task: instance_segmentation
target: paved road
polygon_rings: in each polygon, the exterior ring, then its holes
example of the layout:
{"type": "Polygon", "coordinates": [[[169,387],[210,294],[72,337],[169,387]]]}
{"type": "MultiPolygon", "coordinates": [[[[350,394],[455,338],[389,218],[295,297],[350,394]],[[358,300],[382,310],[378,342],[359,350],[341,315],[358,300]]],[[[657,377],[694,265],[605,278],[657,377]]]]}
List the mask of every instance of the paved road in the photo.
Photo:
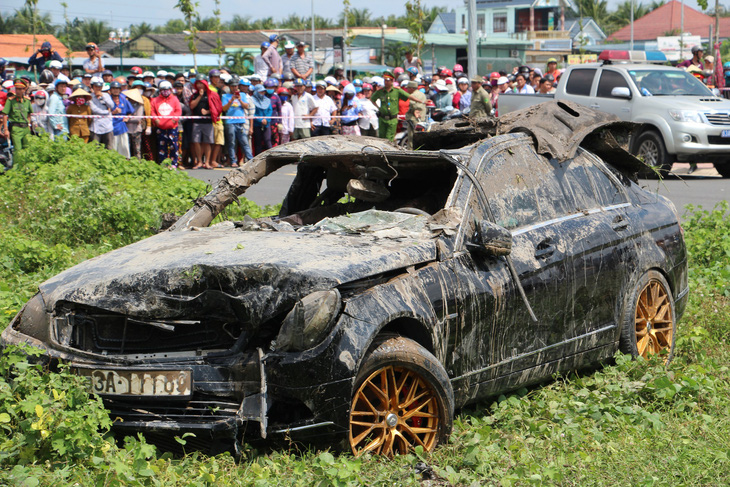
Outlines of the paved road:
{"type": "MultiPolygon", "coordinates": [[[[672,200],[679,211],[681,216],[684,212],[684,207],[689,204],[701,205],[706,209],[711,209],[717,203],[724,200],[730,201],[730,179],[722,179],[710,164],[700,164],[698,170],[692,174],[688,174],[689,164],[675,164],[672,176],[660,182],[656,180],[641,180],[640,184],[648,190],[656,191],[672,200]]],[[[296,165],[287,165],[265,178],[258,184],[249,189],[244,196],[260,205],[275,204],[280,203],[296,173],[296,165]]],[[[189,175],[213,184],[225,175],[229,169],[187,171],[189,175]]]]}

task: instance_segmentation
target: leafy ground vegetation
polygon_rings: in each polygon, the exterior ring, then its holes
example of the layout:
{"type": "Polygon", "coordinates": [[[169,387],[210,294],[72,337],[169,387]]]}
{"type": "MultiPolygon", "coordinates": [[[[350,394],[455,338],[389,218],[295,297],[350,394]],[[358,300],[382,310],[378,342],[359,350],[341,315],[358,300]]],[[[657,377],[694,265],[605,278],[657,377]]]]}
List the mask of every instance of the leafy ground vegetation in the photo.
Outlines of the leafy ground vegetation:
{"type": "MultiPolygon", "coordinates": [[[[679,326],[676,358],[667,368],[659,361],[633,361],[617,354],[615,363],[596,370],[558,377],[545,386],[501,396],[458,414],[450,442],[430,454],[419,450],[391,461],[294,447],[268,452],[246,446],[240,463],[226,454],[213,457],[192,453],[179,459],[157,451],[141,437],[127,438],[120,447],[109,435],[110,420],[99,399],[88,397],[81,379],[64,370],[53,374],[29,363],[21,350],[6,350],[0,357],[0,485],[136,485],[144,486],[271,485],[463,485],[468,486],[555,485],[576,486],[597,485],[670,486],[674,485],[730,485],[730,371],[730,214],[727,202],[710,211],[689,207],[684,226],[690,257],[691,294],[688,309],[679,326]]],[[[85,259],[151,235],[159,226],[162,212],[183,213],[206,189],[204,184],[154,164],[129,162],[94,145],[37,140],[18,157],[17,167],[0,178],[0,330],[5,326],[42,280],[85,259]]],[[[231,217],[270,211],[244,201],[231,217]]]]}

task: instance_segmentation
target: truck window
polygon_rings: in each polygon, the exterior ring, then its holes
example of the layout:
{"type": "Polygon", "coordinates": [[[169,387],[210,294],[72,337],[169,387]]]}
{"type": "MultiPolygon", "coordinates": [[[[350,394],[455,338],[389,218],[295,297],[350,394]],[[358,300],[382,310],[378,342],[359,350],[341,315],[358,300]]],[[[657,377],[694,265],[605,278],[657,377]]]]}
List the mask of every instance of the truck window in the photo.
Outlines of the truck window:
{"type": "Polygon", "coordinates": [[[603,70],[598,85],[596,96],[599,97],[611,98],[611,91],[616,87],[624,87],[628,88],[628,85],[624,77],[618,72],[607,70],[603,70]]]}
{"type": "Polygon", "coordinates": [[[576,69],[571,72],[566,85],[566,93],[573,95],[589,96],[593,80],[597,69],[576,69]]]}

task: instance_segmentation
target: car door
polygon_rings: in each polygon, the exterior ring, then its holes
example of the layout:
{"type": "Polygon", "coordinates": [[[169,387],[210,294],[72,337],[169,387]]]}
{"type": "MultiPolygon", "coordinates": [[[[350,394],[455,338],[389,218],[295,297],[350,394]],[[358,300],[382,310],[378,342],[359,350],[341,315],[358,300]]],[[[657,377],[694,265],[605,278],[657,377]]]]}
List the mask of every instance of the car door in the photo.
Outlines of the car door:
{"type": "MultiPolygon", "coordinates": [[[[537,155],[526,136],[516,136],[493,146],[481,156],[483,162],[477,172],[477,177],[488,197],[490,209],[496,223],[512,231],[513,238],[511,258],[530,305],[537,318],[533,320],[509,272],[505,258],[486,257],[475,252],[463,252],[455,258],[455,270],[459,273],[462,290],[458,306],[462,333],[456,340],[455,349],[462,359],[457,376],[469,377],[468,386],[479,390],[479,395],[487,394],[511,380],[518,381],[521,371],[542,364],[548,357],[542,352],[553,351],[555,345],[564,342],[566,313],[561,308],[572,289],[567,273],[569,265],[565,261],[567,246],[561,233],[550,224],[567,209],[559,183],[551,179],[554,169],[546,158],[537,155]]],[[[475,191],[467,202],[466,225],[481,218],[483,213],[475,191]]]]}
{"type": "Polygon", "coordinates": [[[560,98],[566,100],[575,102],[588,107],[594,101],[591,96],[592,88],[597,71],[596,67],[572,68],[567,74],[568,76],[567,80],[561,78],[560,84],[565,83],[564,94],[560,98]]]}
{"type": "Polygon", "coordinates": [[[637,93],[633,93],[629,83],[623,72],[603,67],[601,70],[595,94],[589,108],[591,108],[616,115],[623,121],[631,121],[632,103],[631,99],[617,97],[611,94],[614,88],[627,88],[633,97],[637,93]]]}

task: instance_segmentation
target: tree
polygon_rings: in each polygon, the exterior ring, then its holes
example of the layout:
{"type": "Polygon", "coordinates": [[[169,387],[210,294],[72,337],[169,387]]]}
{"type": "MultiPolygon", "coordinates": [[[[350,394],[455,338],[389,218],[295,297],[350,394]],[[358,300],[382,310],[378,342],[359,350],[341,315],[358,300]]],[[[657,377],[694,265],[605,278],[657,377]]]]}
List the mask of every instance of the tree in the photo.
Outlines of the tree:
{"type": "Polygon", "coordinates": [[[197,52],[197,37],[196,39],[197,30],[193,23],[194,19],[198,16],[196,9],[199,4],[190,0],[179,0],[175,7],[181,11],[188,26],[188,30],[186,38],[188,42],[189,49],[193,56],[194,67],[197,72],[197,60],[196,56],[197,52]]]}
{"type": "MultiPolygon", "coordinates": [[[[624,2],[618,5],[616,11],[611,14],[609,20],[611,27],[615,30],[627,25],[631,22],[631,16],[632,0],[625,0],[624,2]]],[[[649,9],[641,3],[637,3],[633,5],[634,10],[633,17],[634,21],[649,13],[649,9]]]]}
{"type": "Polygon", "coordinates": [[[154,30],[155,33],[180,33],[186,29],[186,24],[184,20],[180,19],[170,19],[164,25],[155,27],[154,30]]]}
{"type": "Polygon", "coordinates": [[[78,28],[80,32],[83,44],[90,42],[101,44],[104,40],[108,39],[108,35],[111,29],[109,25],[104,21],[92,19],[86,19],[78,23],[78,28]]]}
{"type": "MultiPolygon", "coordinates": [[[[359,27],[375,25],[374,21],[371,17],[372,14],[368,8],[359,9],[353,8],[348,10],[348,14],[347,23],[348,27],[359,27]]],[[[344,13],[339,16],[340,23],[342,23],[344,18],[344,13]]]]}
{"type": "Polygon", "coordinates": [[[221,58],[225,51],[221,37],[220,0],[214,0],[216,8],[213,12],[215,20],[216,43],[216,47],[211,51],[218,55],[218,67],[220,68],[222,64],[222,60],[221,58]]]}
{"type": "Polygon", "coordinates": [[[425,33],[424,26],[426,18],[426,15],[421,6],[421,0],[408,0],[406,3],[406,23],[408,31],[414,41],[416,48],[416,55],[420,60],[420,52],[425,43],[425,33]]]}
{"type": "Polygon", "coordinates": [[[291,13],[285,18],[280,22],[279,27],[283,29],[302,30],[307,30],[311,25],[311,21],[305,17],[301,17],[294,13],[291,13]]]}
{"type": "Polygon", "coordinates": [[[153,33],[154,29],[151,25],[145,22],[138,24],[132,24],[129,29],[131,38],[135,39],[149,33],[153,33]]]}
{"type": "Polygon", "coordinates": [[[253,54],[244,52],[243,50],[239,50],[239,51],[228,53],[226,57],[226,64],[233,73],[244,75],[253,74],[253,66],[254,58],[253,54]]]}
{"type": "Polygon", "coordinates": [[[396,66],[400,65],[402,61],[405,57],[405,53],[411,48],[409,45],[398,42],[386,44],[385,51],[385,61],[386,65],[392,66],[396,66]]]}
{"type": "Polygon", "coordinates": [[[237,31],[242,31],[251,30],[252,23],[249,15],[244,17],[238,14],[237,13],[229,23],[228,21],[228,30],[237,31]]]}
{"type": "Polygon", "coordinates": [[[575,17],[590,17],[605,31],[609,30],[610,24],[610,15],[608,11],[608,4],[606,0],[576,0],[577,12],[572,12],[575,17]]]}

